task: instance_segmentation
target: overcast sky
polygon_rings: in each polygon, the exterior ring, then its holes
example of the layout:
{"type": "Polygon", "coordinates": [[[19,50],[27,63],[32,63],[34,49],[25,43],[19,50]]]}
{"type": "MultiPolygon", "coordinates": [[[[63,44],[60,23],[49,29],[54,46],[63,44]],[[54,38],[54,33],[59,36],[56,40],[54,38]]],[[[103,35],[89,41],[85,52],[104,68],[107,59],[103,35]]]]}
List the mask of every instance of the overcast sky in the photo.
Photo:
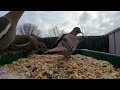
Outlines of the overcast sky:
{"type": "MultiPolygon", "coordinates": [[[[79,26],[85,35],[95,36],[99,35],[103,35],[115,29],[120,27],[120,11],[36,11],[38,12],[32,11],[26,11],[21,18],[18,23],[18,25],[20,25],[24,23],[31,23],[37,25],[38,27],[44,35],[47,35],[48,33],[48,29],[52,27],[50,26],[57,25],[62,29],[64,29],[66,33],[70,32],[75,26],[79,26]]],[[[9,12],[7,11],[0,11],[0,16],[2,16],[9,12]]]]}

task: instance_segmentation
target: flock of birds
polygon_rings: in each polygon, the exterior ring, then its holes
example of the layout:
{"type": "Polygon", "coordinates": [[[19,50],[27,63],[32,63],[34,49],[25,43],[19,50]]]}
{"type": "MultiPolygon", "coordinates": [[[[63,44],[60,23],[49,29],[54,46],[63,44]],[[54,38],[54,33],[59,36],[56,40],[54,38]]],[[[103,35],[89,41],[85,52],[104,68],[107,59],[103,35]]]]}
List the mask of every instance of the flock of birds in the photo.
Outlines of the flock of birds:
{"type": "Polygon", "coordinates": [[[65,58],[70,58],[70,57],[74,51],[77,47],[79,43],[79,41],[77,37],[75,36],[79,33],[82,33],[79,27],[77,27],[73,28],[73,29],[70,33],[66,34],[64,34],[60,37],[58,39],[55,43],[55,44],[52,49],[48,49],[44,43],[38,41],[36,36],[34,35],[16,35],[16,27],[18,22],[22,15],[23,15],[24,11],[11,11],[5,15],[1,17],[0,18],[0,61],[2,58],[2,56],[4,52],[7,52],[15,50],[22,50],[28,52],[31,50],[40,50],[44,51],[44,54],[51,54],[58,53],[64,55],[65,58]]]}

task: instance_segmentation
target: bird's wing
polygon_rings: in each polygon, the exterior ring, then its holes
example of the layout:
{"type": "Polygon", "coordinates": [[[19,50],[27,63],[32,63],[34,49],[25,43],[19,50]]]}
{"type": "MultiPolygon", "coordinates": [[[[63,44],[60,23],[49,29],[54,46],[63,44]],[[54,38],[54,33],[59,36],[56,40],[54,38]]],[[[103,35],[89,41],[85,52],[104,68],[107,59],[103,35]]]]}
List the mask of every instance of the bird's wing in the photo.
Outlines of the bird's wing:
{"type": "Polygon", "coordinates": [[[74,52],[77,47],[80,41],[78,40],[76,40],[74,46],[73,45],[73,50],[74,52]]]}
{"type": "Polygon", "coordinates": [[[12,44],[11,45],[15,47],[25,47],[31,43],[29,42],[27,43],[18,45],[12,44]]]}
{"type": "MultiPolygon", "coordinates": [[[[68,34],[63,38],[65,39],[64,42],[65,40],[64,44],[61,44],[65,47],[69,49],[67,50],[74,51],[76,49],[79,43],[79,42],[78,38],[74,35],[70,34],[68,34]]],[[[61,41],[61,43],[62,43],[62,42],[61,41]]]]}
{"type": "Polygon", "coordinates": [[[62,39],[63,39],[65,35],[66,35],[68,34],[64,34],[60,37],[59,37],[52,48],[58,47],[57,46],[62,39]]]}
{"type": "Polygon", "coordinates": [[[5,18],[1,17],[0,20],[0,38],[1,38],[7,33],[11,26],[11,23],[5,18]]]}

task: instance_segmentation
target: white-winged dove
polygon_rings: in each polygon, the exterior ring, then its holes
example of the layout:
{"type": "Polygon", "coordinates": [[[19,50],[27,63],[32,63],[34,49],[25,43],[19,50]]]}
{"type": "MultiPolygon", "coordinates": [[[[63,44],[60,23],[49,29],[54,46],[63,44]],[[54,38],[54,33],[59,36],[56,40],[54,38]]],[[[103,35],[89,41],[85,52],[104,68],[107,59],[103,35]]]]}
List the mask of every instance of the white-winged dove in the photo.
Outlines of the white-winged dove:
{"type": "Polygon", "coordinates": [[[58,37],[57,43],[56,41],[54,48],[50,49],[44,53],[47,54],[52,54],[50,53],[56,54],[60,54],[64,55],[65,58],[69,58],[77,47],[79,43],[79,41],[77,37],[75,36],[79,33],[82,33],[79,27],[75,27],[70,33],[62,35],[59,39],[58,37]]]}
{"type": "Polygon", "coordinates": [[[42,42],[39,42],[36,38],[35,36],[31,35],[16,35],[16,36],[13,42],[8,48],[8,50],[14,51],[19,50],[23,50],[27,52],[34,50],[43,51],[44,53],[44,50],[48,50],[47,49],[46,45],[42,42]]]}
{"type": "Polygon", "coordinates": [[[1,52],[7,48],[13,41],[15,37],[16,33],[16,27],[18,22],[20,18],[24,12],[25,11],[11,11],[5,15],[1,17],[0,18],[0,58],[1,56],[1,52]]]}

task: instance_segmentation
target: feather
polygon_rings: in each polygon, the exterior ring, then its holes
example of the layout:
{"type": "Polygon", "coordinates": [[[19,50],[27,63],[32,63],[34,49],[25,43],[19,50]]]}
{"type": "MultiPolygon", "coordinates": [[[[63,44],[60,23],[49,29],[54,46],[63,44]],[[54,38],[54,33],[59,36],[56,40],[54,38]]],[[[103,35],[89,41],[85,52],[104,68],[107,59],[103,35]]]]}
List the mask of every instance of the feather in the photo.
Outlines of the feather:
{"type": "Polygon", "coordinates": [[[62,39],[63,39],[65,35],[66,35],[68,34],[64,34],[60,37],[59,37],[55,43],[55,44],[52,48],[58,47],[57,46],[62,39]]]}
{"type": "Polygon", "coordinates": [[[2,38],[2,36],[6,34],[10,28],[11,26],[10,22],[5,29],[0,33],[0,38],[2,38]]]}
{"type": "Polygon", "coordinates": [[[8,31],[12,25],[11,25],[10,21],[5,18],[1,17],[0,20],[0,38],[2,38],[8,31]]]}
{"type": "Polygon", "coordinates": [[[28,43],[19,45],[12,44],[12,46],[17,47],[25,47],[31,43],[29,41],[28,43]]]}

